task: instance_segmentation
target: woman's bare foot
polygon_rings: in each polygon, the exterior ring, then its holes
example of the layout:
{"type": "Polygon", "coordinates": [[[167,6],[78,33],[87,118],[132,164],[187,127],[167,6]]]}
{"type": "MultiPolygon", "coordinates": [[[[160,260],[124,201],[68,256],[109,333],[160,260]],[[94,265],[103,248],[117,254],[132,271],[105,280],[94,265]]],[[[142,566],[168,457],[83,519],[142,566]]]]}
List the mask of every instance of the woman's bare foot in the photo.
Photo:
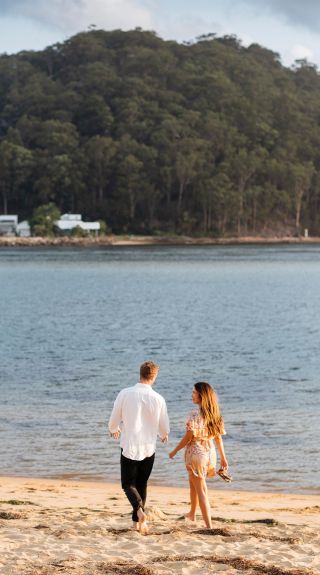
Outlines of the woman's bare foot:
{"type": "Polygon", "coordinates": [[[138,526],[139,524],[139,530],[141,534],[146,535],[148,534],[148,526],[146,518],[146,514],[144,512],[140,507],[137,512],[138,517],[139,521],[138,526]]]}
{"type": "Polygon", "coordinates": [[[188,513],[184,516],[186,520],[188,520],[194,522],[195,520],[195,516],[193,513],[192,515],[190,511],[189,513],[188,513]]]}
{"type": "Polygon", "coordinates": [[[133,521],[132,524],[132,529],[136,531],[139,531],[140,530],[139,526],[139,522],[137,522],[133,521]]]}

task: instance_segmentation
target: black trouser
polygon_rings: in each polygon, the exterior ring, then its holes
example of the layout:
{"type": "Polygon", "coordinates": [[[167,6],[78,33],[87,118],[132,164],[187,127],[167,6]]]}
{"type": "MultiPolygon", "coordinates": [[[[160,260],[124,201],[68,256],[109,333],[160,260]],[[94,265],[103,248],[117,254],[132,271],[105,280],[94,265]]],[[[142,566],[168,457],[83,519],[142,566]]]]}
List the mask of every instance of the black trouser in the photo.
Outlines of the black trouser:
{"type": "Polygon", "coordinates": [[[132,518],[133,522],[138,522],[137,512],[140,507],[144,510],[147,494],[147,483],[153,467],[155,454],[140,461],[132,460],[125,457],[121,451],[121,485],[133,509],[132,518]]]}

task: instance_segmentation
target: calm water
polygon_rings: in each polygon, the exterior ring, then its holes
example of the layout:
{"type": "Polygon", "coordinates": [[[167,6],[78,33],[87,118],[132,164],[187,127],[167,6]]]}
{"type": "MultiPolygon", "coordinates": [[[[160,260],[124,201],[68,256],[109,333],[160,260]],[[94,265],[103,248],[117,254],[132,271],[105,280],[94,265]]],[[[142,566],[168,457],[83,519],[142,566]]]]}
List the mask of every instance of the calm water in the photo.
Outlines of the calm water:
{"type": "MultiPolygon", "coordinates": [[[[190,399],[193,382],[207,379],[218,391],[228,434],[224,439],[236,489],[249,489],[320,492],[319,447],[320,246],[237,247],[171,247],[7,249],[0,250],[0,363],[1,431],[0,458],[2,474],[57,477],[63,476],[118,480],[119,446],[106,434],[106,423],[116,394],[123,387],[137,383],[139,364],[150,357],[162,366],[155,388],[166,397],[173,430],[169,446],[159,445],[153,476],[155,482],[186,485],[182,451],[173,462],[168,460],[168,452],[183,434],[185,417],[192,406],[190,399]]],[[[226,489],[219,478],[209,482],[226,489]]]]}

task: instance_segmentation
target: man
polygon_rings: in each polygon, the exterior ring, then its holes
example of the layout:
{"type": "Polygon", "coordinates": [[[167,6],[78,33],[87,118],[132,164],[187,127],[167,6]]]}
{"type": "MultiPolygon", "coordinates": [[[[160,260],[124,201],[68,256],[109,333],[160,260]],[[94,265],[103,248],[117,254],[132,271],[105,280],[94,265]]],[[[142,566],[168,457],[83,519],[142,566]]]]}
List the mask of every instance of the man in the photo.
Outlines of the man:
{"type": "Polygon", "coordinates": [[[152,389],[160,368],[153,361],[147,361],[140,366],[140,380],[135,386],[123,389],[116,398],[109,422],[109,430],[114,439],[121,437],[120,445],[121,449],[121,485],[133,509],[132,518],[134,527],[144,535],[148,532],[146,516],[144,511],[147,493],[147,483],[154,463],[157,434],[163,443],[167,442],[170,429],[166,404],[164,398],[152,389]]]}

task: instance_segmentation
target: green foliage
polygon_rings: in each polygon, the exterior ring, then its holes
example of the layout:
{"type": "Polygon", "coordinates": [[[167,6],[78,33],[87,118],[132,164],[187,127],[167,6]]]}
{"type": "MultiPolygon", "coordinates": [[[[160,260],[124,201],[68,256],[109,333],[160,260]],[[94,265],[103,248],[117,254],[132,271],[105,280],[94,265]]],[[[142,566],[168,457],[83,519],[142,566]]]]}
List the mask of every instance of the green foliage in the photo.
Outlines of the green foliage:
{"type": "Polygon", "coordinates": [[[7,137],[0,140],[0,190],[3,202],[2,206],[4,214],[8,214],[8,208],[12,203],[17,202],[20,197],[23,186],[26,185],[31,173],[33,164],[33,156],[32,152],[23,146],[17,137],[13,137],[13,130],[8,130],[7,137]]]}
{"type": "Polygon", "coordinates": [[[104,235],[111,232],[111,231],[108,227],[105,221],[103,220],[99,220],[100,225],[100,229],[99,233],[100,235],[104,235]]]}
{"type": "Polygon", "coordinates": [[[41,206],[35,209],[32,216],[31,221],[31,225],[32,233],[37,236],[53,236],[54,234],[55,222],[60,218],[61,214],[59,210],[54,203],[49,203],[41,206]]]}
{"type": "Polygon", "coordinates": [[[72,229],[71,234],[72,237],[81,238],[82,238],[86,237],[90,235],[90,232],[86,230],[84,230],[81,226],[77,225],[72,229]]]}
{"type": "Polygon", "coordinates": [[[236,36],[201,35],[195,43],[185,44],[162,40],[153,32],[116,30],[112,32],[94,29],[38,52],[22,52],[14,56],[0,55],[0,199],[1,211],[17,213],[24,218],[32,218],[33,233],[52,234],[54,217],[50,215],[54,205],[62,212],[82,212],[86,219],[99,219],[116,233],[170,233],[202,235],[253,234],[282,229],[299,235],[306,226],[312,234],[320,234],[320,76],[316,67],[302,59],[290,69],[282,66],[279,55],[256,44],[244,48],[236,36]]]}

